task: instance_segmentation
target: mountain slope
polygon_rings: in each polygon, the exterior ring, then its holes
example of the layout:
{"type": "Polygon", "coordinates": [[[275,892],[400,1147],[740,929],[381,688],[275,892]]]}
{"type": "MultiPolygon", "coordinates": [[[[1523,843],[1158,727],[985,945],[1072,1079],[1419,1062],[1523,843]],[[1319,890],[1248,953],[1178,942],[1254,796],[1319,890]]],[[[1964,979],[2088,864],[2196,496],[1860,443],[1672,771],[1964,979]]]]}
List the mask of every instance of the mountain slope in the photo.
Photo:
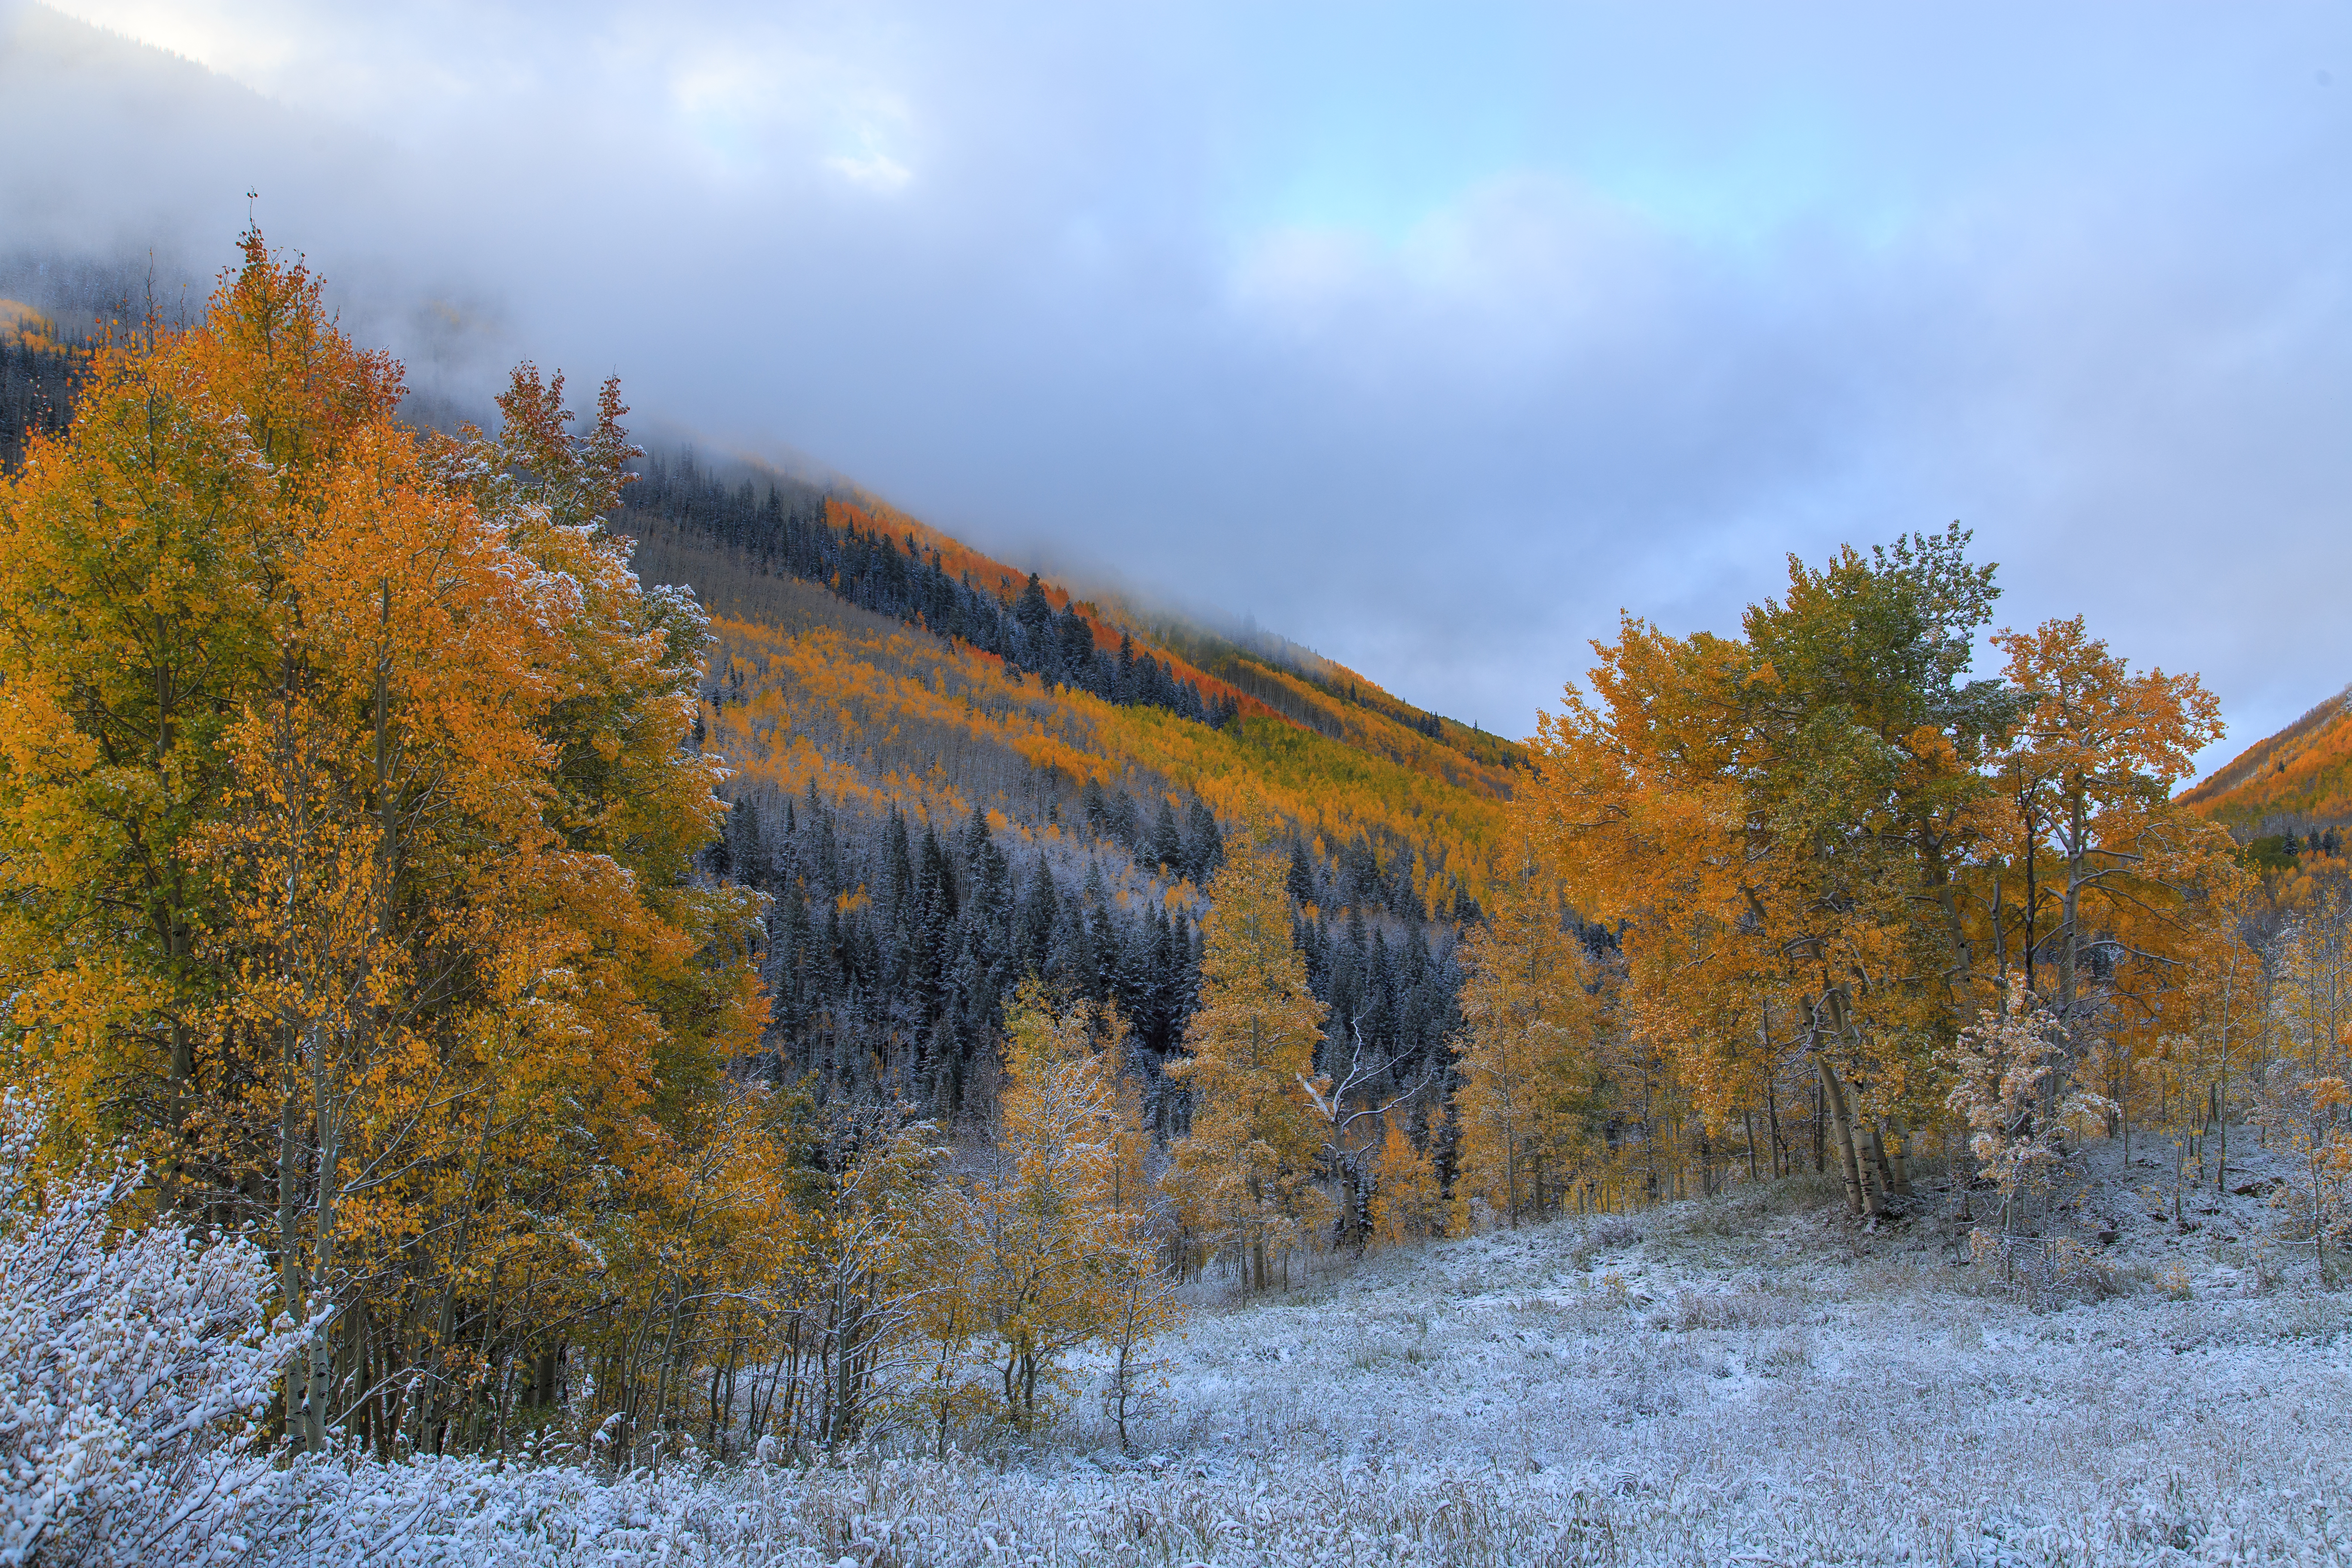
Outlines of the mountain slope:
{"type": "Polygon", "coordinates": [[[1025,974],[1118,1009],[1129,1024],[1147,1115],[1170,1131],[1187,1103],[1160,1069],[1178,1052],[1198,985],[1202,893],[1235,833],[1258,834],[1289,857],[1297,941],[1315,994],[1328,1009],[1326,1052],[1368,1052],[1385,1093],[1426,1096],[1433,1121],[1459,1012],[1458,924],[1475,914],[1504,859],[1507,801],[1524,758],[1507,744],[1412,708],[1351,672],[1277,641],[1261,647],[1042,579],[856,493],[748,468],[714,475],[688,453],[651,457],[615,525],[634,537],[643,581],[688,586],[711,616],[715,643],[701,693],[701,743],[727,760],[733,815],[711,869],[762,890],[772,902],[759,955],[774,1014],[767,1042],[776,1077],[855,1098],[887,1095],[951,1121],[990,1103],[1004,1003],[1025,974]]]}
{"type": "MultiPolygon", "coordinates": [[[[1423,862],[1421,882],[1444,881],[1438,906],[1486,891],[1514,776],[1528,764],[1521,747],[1407,705],[1358,674],[1285,644],[1288,663],[1176,616],[1149,614],[1116,599],[1090,598],[987,555],[866,497],[824,492],[782,476],[756,472],[729,480],[694,472],[691,458],[649,464],[647,481],[633,488],[621,525],[638,539],[637,566],[647,581],[689,584],[714,616],[751,623],[807,616],[807,599],[777,591],[794,580],[899,625],[917,642],[935,644],[934,661],[1007,700],[1064,711],[1074,739],[1052,755],[1031,747],[1031,764],[1048,774],[1030,787],[1040,810],[1054,793],[1139,773],[1165,790],[1209,797],[1222,817],[1266,814],[1331,853],[1359,836],[1408,844],[1423,862]],[[1160,668],[1160,695],[1139,695],[1109,668],[1160,668]],[[1145,707],[1194,721],[1172,728],[1144,721],[1145,707]]],[[[861,752],[872,731],[857,727],[861,752]]]]}
{"type": "MultiPolygon", "coordinates": [[[[720,473],[674,451],[649,457],[613,527],[633,537],[642,582],[690,588],[712,617],[714,647],[699,696],[698,740],[728,761],[731,817],[706,868],[767,894],[770,914],[752,945],[773,1005],[765,1071],[858,1099],[886,1097],[952,1120],[989,1104],[1005,1003],[1025,975],[1118,1009],[1129,1025],[1155,1121],[1171,1113],[1159,1067],[1178,1050],[1197,985],[1202,893],[1236,831],[1259,834],[1289,857],[1298,942],[1335,1049],[1371,1051],[1389,1090],[1435,1092],[1458,1019],[1457,927],[1478,910],[1504,858],[1506,804],[1526,758],[1517,747],[1407,705],[1355,672],[1275,638],[1236,638],[1108,596],[1087,597],[976,550],[862,493],[740,465],[720,473]]],[[[0,405],[0,436],[56,427],[85,362],[15,314],[0,392],[22,363],[39,379],[0,405]]]]}
{"type": "Polygon", "coordinates": [[[2352,824],[2352,687],[2348,687],[2277,732],[2258,742],[2181,797],[2184,802],[2245,837],[2352,824]]]}

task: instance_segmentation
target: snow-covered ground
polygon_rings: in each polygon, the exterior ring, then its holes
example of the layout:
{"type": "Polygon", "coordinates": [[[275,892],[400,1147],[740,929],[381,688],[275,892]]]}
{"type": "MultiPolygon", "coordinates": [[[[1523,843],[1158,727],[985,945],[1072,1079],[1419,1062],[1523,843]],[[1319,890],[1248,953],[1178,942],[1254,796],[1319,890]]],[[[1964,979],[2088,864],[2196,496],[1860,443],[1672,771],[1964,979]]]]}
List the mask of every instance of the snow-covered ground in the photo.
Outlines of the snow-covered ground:
{"type": "MultiPolygon", "coordinates": [[[[1121,1458],[1083,1406],[1036,1452],[934,1460],[875,1457],[839,1469],[750,1471],[597,1488],[555,1473],[478,1486],[483,1512],[458,1508],[407,1547],[476,1561],[932,1564],[2352,1563],[2352,1309],[2317,1281],[2309,1253],[2271,1237],[2279,1215],[2258,1195],[2192,1198],[2184,1235],[2139,1190],[2171,1166],[2124,1168],[2107,1145],[2063,1194],[2085,1263],[2029,1302],[1967,1253],[1961,1226],[1939,1214],[1869,1232],[1843,1219],[1833,1188],[1808,1177],[1621,1218],[1496,1233],[1336,1266],[1271,1301],[1205,1300],[1172,1354],[1171,1409],[1138,1430],[1143,1457],[1121,1458]]],[[[2234,1150],[2228,1186],[2253,1186],[2272,1172],[2262,1151],[2234,1150]]]]}

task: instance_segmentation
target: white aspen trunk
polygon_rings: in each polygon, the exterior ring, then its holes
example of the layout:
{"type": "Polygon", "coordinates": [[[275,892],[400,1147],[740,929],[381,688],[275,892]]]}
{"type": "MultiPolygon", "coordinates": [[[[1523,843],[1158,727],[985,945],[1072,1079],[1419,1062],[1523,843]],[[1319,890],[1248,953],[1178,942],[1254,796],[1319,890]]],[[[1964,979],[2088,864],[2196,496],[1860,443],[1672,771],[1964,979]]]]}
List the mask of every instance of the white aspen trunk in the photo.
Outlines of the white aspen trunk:
{"type": "Polygon", "coordinates": [[[1823,1089],[1824,1106],[1845,1184],[1850,1212],[1856,1215],[1878,1216],[1885,1211],[1873,1184],[1866,1178],[1857,1147],[1850,1105],[1839,1077],[1824,1054],[1816,1053],[1816,1063],[1823,1089]]]}
{"type": "Polygon", "coordinates": [[[1906,1153],[1907,1139],[1905,1126],[1898,1118],[1882,1118],[1874,1128],[1873,1137],[1890,1193],[1908,1196],[1912,1191],[1906,1153]]]}
{"type": "MultiPolygon", "coordinates": [[[[277,1197],[279,1288],[283,1310],[290,1315],[307,1312],[307,1272],[300,1264],[300,1222],[299,1107],[293,1031],[281,1030],[281,1101],[277,1197]]],[[[310,1380],[307,1359],[289,1369],[284,1383],[284,1427],[298,1447],[309,1452],[310,1425],[304,1406],[310,1380]]]]}
{"type": "MultiPolygon", "coordinates": [[[[340,1154],[340,1122],[329,1071],[326,1030],[315,1025],[310,1030],[314,1118],[320,1136],[312,1261],[306,1293],[306,1311],[314,1318],[330,1304],[323,1298],[331,1288],[335,1249],[340,1154]]],[[[304,1443],[308,1452],[321,1453],[327,1447],[332,1379],[332,1320],[320,1324],[309,1346],[304,1443]]]]}

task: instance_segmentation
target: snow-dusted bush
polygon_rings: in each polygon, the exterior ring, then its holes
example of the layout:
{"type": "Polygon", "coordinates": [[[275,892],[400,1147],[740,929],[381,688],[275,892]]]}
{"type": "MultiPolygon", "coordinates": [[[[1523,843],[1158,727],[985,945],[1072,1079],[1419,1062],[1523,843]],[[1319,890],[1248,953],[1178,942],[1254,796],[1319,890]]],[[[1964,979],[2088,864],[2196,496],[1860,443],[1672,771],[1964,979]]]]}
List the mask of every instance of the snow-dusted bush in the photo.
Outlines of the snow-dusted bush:
{"type": "Polygon", "coordinates": [[[1983,1009],[1944,1058],[1955,1079],[1946,1104],[1962,1117],[1970,1132],[1969,1145],[1985,1175],[1995,1184],[2002,1198],[2001,1229],[2008,1232],[2018,1226],[2020,1200],[2041,1193],[2065,1155],[2067,1128],[2074,1122],[2102,1118],[2115,1107],[2074,1079],[2067,1047],[2071,1037],[2047,1003],[2031,991],[2018,974],[2007,978],[2009,1006],[1983,1009]]]}
{"type": "Polygon", "coordinates": [[[42,1186],[27,1175],[43,1121],[38,1105],[12,1095],[0,1104],[0,1564],[194,1564],[243,1560],[254,1531],[270,1531],[290,1506],[283,1475],[268,1462],[256,1423],[302,1336],[289,1325],[265,1320],[272,1283],[262,1254],[246,1240],[152,1225],[114,1235],[112,1217],[141,1178],[136,1169],[76,1174],[42,1186]]]}

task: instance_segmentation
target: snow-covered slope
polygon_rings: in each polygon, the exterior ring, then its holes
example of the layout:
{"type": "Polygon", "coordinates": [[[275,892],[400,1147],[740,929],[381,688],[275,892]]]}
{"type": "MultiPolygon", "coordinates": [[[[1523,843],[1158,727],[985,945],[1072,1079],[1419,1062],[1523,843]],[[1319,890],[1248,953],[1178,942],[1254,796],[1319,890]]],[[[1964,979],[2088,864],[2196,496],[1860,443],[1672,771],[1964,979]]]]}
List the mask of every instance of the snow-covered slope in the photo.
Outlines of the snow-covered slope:
{"type": "MultiPolygon", "coordinates": [[[[2317,1281],[2308,1254],[2268,1238],[2279,1216],[2258,1194],[2192,1197],[2185,1232],[2148,1213],[2146,1167],[2104,1146],[2062,1195],[2080,1253],[2028,1301],[1983,1259],[1968,1263],[1955,1193],[1927,1191],[1920,1217],[1872,1233],[1845,1221],[1825,1183],[1803,1177],[1649,1213],[1478,1237],[1337,1266],[1268,1302],[1204,1301],[1172,1358],[1170,1412],[1142,1431],[1143,1457],[1119,1457],[1085,1408],[1037,1451],[937,1460],[872,1456],[841,1469],[718,1475],[594,1489],[544,1472],[527,1485],[547,1506],[443,1524],[451,1553],[466,1560],[911,1564],[2178,1563],[2352,1561],[2352,1311],[2317,1281]]],[[[2228,1187],[2260,1185],[2268,1155],[2233,1152],[2228,1187]]]]}

